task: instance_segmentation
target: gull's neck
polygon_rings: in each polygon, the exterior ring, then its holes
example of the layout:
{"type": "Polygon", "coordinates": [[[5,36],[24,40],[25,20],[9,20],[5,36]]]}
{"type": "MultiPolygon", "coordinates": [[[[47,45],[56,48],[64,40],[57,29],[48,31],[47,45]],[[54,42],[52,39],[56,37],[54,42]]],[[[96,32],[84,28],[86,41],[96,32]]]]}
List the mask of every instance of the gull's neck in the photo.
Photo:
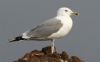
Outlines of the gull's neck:
{"type": "Polygon", "coordinates": [[[60,15],[57,15],[56,18],[62,20],[60,19],[71,20],[73,19],[68,15],[64,15],[66,16],[62,15],[64,16],[60,15]]]}
{"type": "Polygon", "coordinates": [[[57,14],[57,17],[70,17],[70,18],[72,17],[68,14],[57,14]]]}
{"type": "Polygon", "coordinates": [[[66,24],[70,26],[71,28],[73,24],[72,18],[69,16],[57,16],[56,18],[62,22],[62,23],[66,25],[66,24]]]}

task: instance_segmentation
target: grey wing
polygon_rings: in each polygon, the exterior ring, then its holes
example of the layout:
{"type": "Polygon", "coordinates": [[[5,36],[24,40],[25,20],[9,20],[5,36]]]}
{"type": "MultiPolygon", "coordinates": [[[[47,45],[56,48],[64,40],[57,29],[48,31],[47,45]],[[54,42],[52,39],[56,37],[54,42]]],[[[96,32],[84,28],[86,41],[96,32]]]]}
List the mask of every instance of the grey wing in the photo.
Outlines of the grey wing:
{"type": "Polygon", "coordinates": [[[57,19],[54,18],[49,20],[47,21],[46,21],[40,25],[39,25],[33,29],[28,32],[27,35],[28,37],[37,38],[46,38],[52,34],[58,31],[62,26],[61,21],[57,19]]]}

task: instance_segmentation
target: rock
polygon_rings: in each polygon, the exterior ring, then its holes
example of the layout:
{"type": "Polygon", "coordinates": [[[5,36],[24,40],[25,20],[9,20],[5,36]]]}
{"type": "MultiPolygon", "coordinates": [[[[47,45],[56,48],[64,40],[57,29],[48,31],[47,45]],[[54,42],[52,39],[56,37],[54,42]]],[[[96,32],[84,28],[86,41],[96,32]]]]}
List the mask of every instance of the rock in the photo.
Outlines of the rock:
{"type": "Polygon", "coordinates": [[[70,57],[69,62],[85,62],[79,58],[80,57],[75,56],[71,56],[71,59],[70,57]]]}
{"type": "Polygon", "coordinates": [[[61,55],[60,53],[62,59],[65,61],[68,61],[69,60],[69,56],[64,50],[61,55]]]}
{"type": "Polygon", "coordinates": [[[76,56],[73,56],[69,57],[69,56],[64,50],[62,53],[58,53],[56,50],[52,55],[51,51],[51,47],[50,46],[42,48],[42,50],[34,50],[29,53],[27,53],[21,58],[13,62],[82,62],[82,60],[76,56]]]}

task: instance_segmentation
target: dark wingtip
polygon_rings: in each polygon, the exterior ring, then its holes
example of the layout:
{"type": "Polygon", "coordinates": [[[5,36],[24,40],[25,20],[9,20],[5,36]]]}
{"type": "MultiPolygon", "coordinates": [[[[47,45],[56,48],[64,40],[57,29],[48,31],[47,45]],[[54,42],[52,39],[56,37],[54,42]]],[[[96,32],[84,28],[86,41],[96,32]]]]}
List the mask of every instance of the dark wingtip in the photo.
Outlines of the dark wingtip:
{"type": "Polygon", "coordinates": [[[22,40],[27,40],[21,37],[23,36],[18,36],[14,38],[7,40],[10,42],[8,43],[13,42],[14,42],[22,40]]]}
{"type": "Polygon", "coordinates": [[[9,41],[9,43],[14,42],[16,41],[9,41]]]}
{"type": "Polygon", "coordinates": [[[17,41],[14,39],[8,39],[9,43],[17,41]]]}

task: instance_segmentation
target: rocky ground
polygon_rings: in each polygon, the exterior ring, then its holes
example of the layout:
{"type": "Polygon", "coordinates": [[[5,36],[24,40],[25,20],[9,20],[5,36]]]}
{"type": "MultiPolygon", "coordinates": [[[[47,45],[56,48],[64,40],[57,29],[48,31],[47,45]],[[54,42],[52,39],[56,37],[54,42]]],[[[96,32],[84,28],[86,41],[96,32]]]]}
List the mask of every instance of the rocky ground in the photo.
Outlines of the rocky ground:
{"type": "Polygon", "coordinates": [[[47,47],[42,48],[42,50],[34,50],[29,53],[26,53],[23,57],[18,59],[19,60],[13,61],[16,62],[85,62],[79,58],[80,57],[74,56],[70,56],[66,53],[68,52],[62,51],[62,53],[58,53],[56,50],[52,55],[51,51],[51,47],[49,46],[47,47]]]}

